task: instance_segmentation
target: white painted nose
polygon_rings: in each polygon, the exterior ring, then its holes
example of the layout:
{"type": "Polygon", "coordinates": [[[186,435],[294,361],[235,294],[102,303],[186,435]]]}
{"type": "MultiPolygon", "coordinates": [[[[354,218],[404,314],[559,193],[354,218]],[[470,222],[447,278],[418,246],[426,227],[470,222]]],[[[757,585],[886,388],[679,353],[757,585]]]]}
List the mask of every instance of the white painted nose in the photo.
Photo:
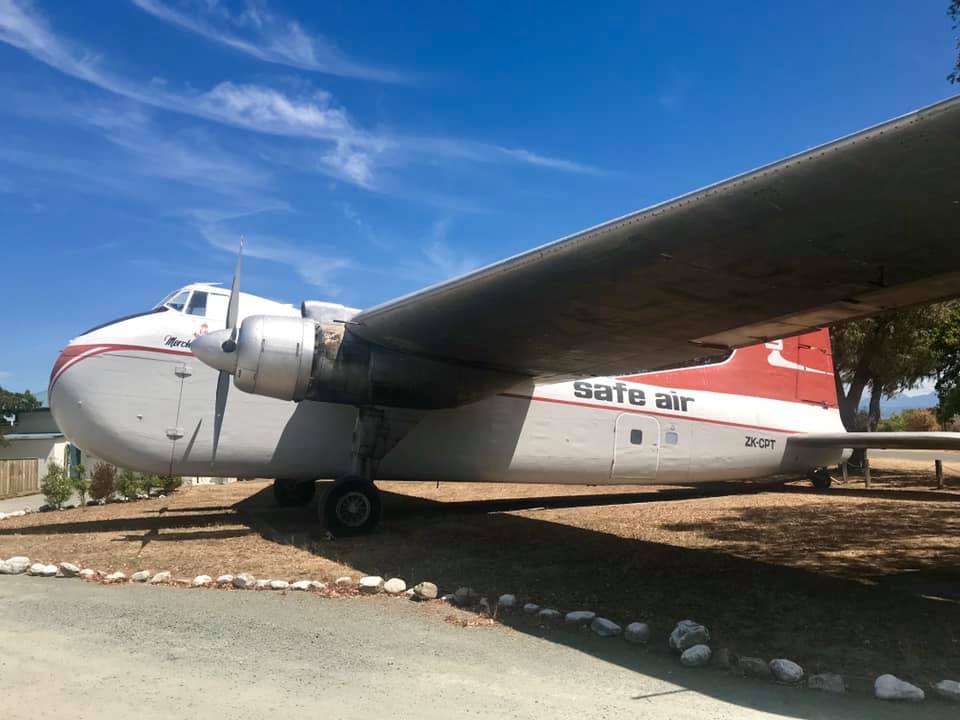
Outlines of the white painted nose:
{"type": "Polygon", "coordinates": [[[236,343],[232,338],[232,333],[230,329],[223,329],[206,333],[193,340],[190,345],[191,352],[203,363],[215,369],[232,374],[236,373],[237,363],[236,343]]]}

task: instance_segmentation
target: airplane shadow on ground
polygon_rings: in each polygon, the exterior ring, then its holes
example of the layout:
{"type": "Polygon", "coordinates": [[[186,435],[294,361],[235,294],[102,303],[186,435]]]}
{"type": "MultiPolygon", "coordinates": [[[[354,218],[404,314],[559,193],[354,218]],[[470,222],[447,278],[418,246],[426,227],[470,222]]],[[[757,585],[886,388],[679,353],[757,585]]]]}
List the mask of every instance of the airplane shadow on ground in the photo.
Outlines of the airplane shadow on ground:
{"type": "MultiPolygon", "coordinates": [[[[823,573],[812,561],[810,569],[778,565],[779,553],[798,552],[783,545],[811,543],[822,550],[833,550],[832,518],[804,518],[801,537],[796,535],[794,507],[749,508],[732,524],[721,521],[700,525],[706,536],[734,544],[738,554],[638,540],[532,516],[510,514],[515,510],[568,508],[695,498],[727,491],[720,489],[546,497],[446,503],[384,492],[385,523],[375,536],[325,541],[316,529],[312,508],[276,511],[266,490],[237,505],[264,536],[374,575],[405,577],[409,584],[428,579],[448,593],[467,585],[493,600],[502,592],[561,611],[589,609],[623,624],[637,620],[651,623],[652,639],[647,649],[577,631],[541,629],[521,612],[497,618],[515,630],[578,649],[603,659],[738,704],[799,717],[815,716],[807,708],[805,696],[771,692],[770,686],[745,679],[731,697],[730,682],[719,683],[717,671],[684,669],[667,648],[666,638],[676,621],[690,617],[707,625],[713,634],[712,647],[764,658],[791,657],[811,672],[843,672],[857,691],[870,692],[875,675],[890,671],[925,685],[953,675],[960,662],[960,607],[952,590],[928,597],[926,584],[903,581],[910,568],[894,567],[888,578],[880,566],[871,580],[856,580],[823,573]],[[787,535],[777,529],[792,525],[787,535]]],[[[875,538],[879,546],[908,541],[926,532],[911,513],[894,510],[901,519],[886,537],[875,538]]],[[[879,525],[891,511],[889,502],[860,506],[839,538],[843,542],[856,526],[879,525]]],[[[960,575],[938,577],[943,590],[960,588],[960,575]]],[[[933,698],[924,707],[925,714],[949,710],[933,698]]],[[[831,717],[844,716],[843,701],[831,701],[831,717]]],[[[889,711],[878,704],[875,718],[889,711]]]]}

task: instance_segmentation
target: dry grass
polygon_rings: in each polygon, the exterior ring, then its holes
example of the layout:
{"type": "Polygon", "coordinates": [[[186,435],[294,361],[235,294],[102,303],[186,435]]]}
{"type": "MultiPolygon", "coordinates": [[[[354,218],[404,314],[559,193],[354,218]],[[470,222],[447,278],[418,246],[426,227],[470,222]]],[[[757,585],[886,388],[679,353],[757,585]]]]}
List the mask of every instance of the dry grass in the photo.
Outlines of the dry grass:
{"type": "Polygon", "coordinates": [[[794,657],[812,671],[823,669],[859,674],[894,671],[923,681],[955,676],[960,662],[960,543],[960,491],[933,491],[931,473],[885,461],[877,463],[873,489],[864,490],[861,478],[822,494],[800,486],[771,489],[724,486],[693,491],[655,487],[588,487],[406,483],[383,482],[386,516],[382,531],[371,537],[326,542],[316,530],[309,509],[276,510],[264,481],[185,489],[166,499],[33,515],[0,523],[0,558],[21,552],[46,561],[68,560],[102,570],[167,569],[180,576],[246,571],[264,577],[333,579],[344,574],[398,575],[412,582],[429,578],[449,592],[464,583],[492,596],[505,591],[565,610],[588,607],[620,620],[648,619],[662,638],[676,620],[691,616],[714,628],[717,643],[742,654],[794,657]]]}

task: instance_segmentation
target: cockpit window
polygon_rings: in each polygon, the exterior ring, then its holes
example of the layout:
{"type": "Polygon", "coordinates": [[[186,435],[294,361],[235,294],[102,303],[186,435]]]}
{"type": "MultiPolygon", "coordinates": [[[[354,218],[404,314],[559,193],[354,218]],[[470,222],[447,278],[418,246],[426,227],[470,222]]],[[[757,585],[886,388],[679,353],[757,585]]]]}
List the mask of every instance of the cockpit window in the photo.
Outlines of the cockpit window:
{"type": "Polygon", "coordinates": [[[190,292],[184,291],[177,294],[172,298],[166,300],[163,304],[167,307],[174,310],[182,312],[187,302],[190,292]]]}
{"type": "Polygon", "coordinates": [[[206,316],[207,300],[207,292],[202,292],[194,291],[187,307],[187,314],[202,316],[206,316]]]}

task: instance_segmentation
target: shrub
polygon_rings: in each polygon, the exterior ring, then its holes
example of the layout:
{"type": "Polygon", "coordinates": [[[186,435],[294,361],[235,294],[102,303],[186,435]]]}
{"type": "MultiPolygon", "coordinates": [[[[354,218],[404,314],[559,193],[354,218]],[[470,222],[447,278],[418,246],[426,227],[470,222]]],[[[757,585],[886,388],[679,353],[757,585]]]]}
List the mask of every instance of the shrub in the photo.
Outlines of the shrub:
{"type": "Polygon", "coordinates": [[[904,430],[905,421],[902,415],[895,414],[886,419],[881,419],[876,430],[883,432],[899,432],[904,430]]]}
{"type": "Polygon", "coordinates": [[[86,467],[82,464],[77,464],[75,468],[76,476],[72,478],[72,486],[79,496],[81,506],[86,504],[86,499],[91,487],[91,482],[86,473],[86,467]]]}
{"type": "Polygon", "coordinates": [[[162,475],[157,477],[160,483],[160,488],[164,494],[170,494],[180,487],[181,487],[183,482],[182,477],[170,475],[162,475]]]}
{"type": "Polygon", "coordinates": [[[59,510],[73,492],[73,485],[64,468],[55,462],[50,462],[47,467],[47,473],[41,483],[41,490],[48,505],[59,510]]]}
{"type": "Polygon", "coordinates": [[[903,412],[904,429],[908,431],[935,431],[940,430],[940,426],[934,411],[927,409],[914,409],[903,412]]]}
{"type": "Polygon", "coordinates": [[[951,432],[960,432],[960,415],[955,415],[944,423],[944,430],[951,432]]]}
{"type": "Polygon", "coordinates": [[[143,477],[134,471],[127,469],[122,469],[116,478],[116,489],[117,493],[127,500],[134,500],[138,498],[144,487],[143,477]]]}
{"type": "Polygon", "coordinates": [[[89,492],[92,499],[97,500],[105,500],[110,498],[115,492],[116,467],[101,461],[94,468],[89,492]]]}

